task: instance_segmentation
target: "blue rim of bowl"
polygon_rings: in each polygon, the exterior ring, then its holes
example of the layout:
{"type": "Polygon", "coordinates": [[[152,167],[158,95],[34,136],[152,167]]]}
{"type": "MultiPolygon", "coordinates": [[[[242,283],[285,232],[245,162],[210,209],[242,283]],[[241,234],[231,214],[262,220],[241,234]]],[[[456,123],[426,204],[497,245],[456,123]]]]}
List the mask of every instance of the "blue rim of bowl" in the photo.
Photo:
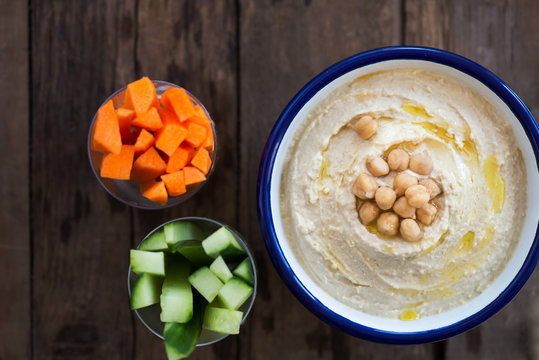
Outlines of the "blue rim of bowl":
{"type": "MultiPolygon", "coordinates": [[[[258,281],[258,271],[256,266],[254,254],[251,251],[246,241],[240,233],[230,226],[216,220],[204,217],[192,216],[187,216],[170,220],[159,225],[147,234],[139,243],[136,248],[137,250],[144,240],[145,240],[154,233],[164,228],[165,225],[176,222],[191,221],[208,222],[219,227],[224,227],[232,233],[246,252],[251,264],[253,272],[253,292],[249,299],[251,299],[248,308],[244,313],[240,325],[244,324],[253,307],[257,293],[258,281]]],[[[139,313],[138,309],[133,310],[141,323],[153,334],[160,339],[164,341],[164,335],[160,334],[147,323],[139,313]]],[[[222,336],[213,340],[202,343],[197,342],[196,347],[200,347],[214,344],[230,336],[230,334],[223,334],[222,336]]],[[[132,293],[131,284],[131,265],[129,265],[128,270],[127,285],[129,301],[130,301],[132,293]]]]}
{"type": "Polygon", "coordinates": [[[518,292],[531,275],[539,260],[539,224],[531,248],[520,270],[511,282],[498,297],[478,312],[460,321],[444,327],[415,332],[392,332],[366,326],[352,321],[338,314],[327,307],[313,295],[299,279],[285,257],[276,235],[271,208],[270,188],[274,162],[282,140],[291,122],[303,106],[320,90],[334,80],[351,71],[364,66],[390,60],[423,60],[452,67],[478,80],[485,85],[504,101],[520,122],[532,146],[539,169],[539,129],[530,112],[520,98],[500,79],[490,71],[475,62],[456,54],[434,48],[398,46],[381,48],[354,55],[331,66],[315,77],[298,92],[285,108],[279,117],[270,134],[262,155],[257,186],[257,205],[258,215],[266,247],[275,268],[292,293],[312,312],[325,322],[352,335],[372,341],[395,344],[416,344],[437,341],[456,335],[480,324],[504,307],[518,292]]]}
{"type": "Polygon", "coordinates": [[[192,197],[206,184],[213,173],[217,157],[217,139],[215,125],[212,118],[202,102],[190,92],[186,89],[176,84],[161,80],[151,80],[154,85],[163,85],[183,89],[197,104],[201,106],[210,121],[213,133],[214,141],[212,161],[205,180],[185,194],[175,197],[174,201],[167,201],[166,205],[151,207],[131,202],[120,197],[105,185],[98,171],[94,166],[92,159],[92,152],[95,152],[91,148],[91,139],[94,125],[97,118],[98,110],[110,100],[111,100],[121,92],[127,90],[127,85],[115,91],[98,107],[90,124],[87,141],[87,154],[91,169],[102,188],[114,198],[122,203],[132,207],[144,210],[160,210],[172,207],[180,204],[186,201],[192,197]]]}

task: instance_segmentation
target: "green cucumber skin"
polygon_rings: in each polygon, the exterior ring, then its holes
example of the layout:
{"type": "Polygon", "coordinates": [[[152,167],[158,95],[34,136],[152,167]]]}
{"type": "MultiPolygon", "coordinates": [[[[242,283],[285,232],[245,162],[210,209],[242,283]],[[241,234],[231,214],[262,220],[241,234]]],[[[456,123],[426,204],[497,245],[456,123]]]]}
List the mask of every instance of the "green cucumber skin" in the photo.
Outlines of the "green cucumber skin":
{"type": "Polygon", "coordinates": [[[204,266],[198,269],[194,272],[188,277],[188,281],[208,302],[212,302],[217,295],[223,284],[219,279],[209,268],[204,266]]]}
{"type": "Polygon", "coordinates": [[[139,245],[138,250],[155,251],[160,251],[167,250],[168,246],[165,240],[165,235],[163,229],[155,232],[148,237],[139,245]]]}
{"type": "Polygon", "coordinates": [[[222,257],[223,256],[218,256],[212,263],[209,268],[223,283],[225,283],[233,277],[233,275],[222,257]]]}
{"type": "Polygon", "coordinates": [[[224,305],[228,309],[232,310],[236,310],[252,295],[253,291],[253,287],[249,285],[243,281],[237,278],[232,278],[221,288],[217,296],[218,301],[224,305]]]}
{"type": "Polygon", "coordinates": [[[167,355],[170,360],[182,359],[187,357],[194,351],[202,330],[203,315],[205,310],[205,305],[204,300],[197,298],[195,301],[194,315],[190,321],[186,323],[166,323],[164,330],[164,342],[167,355]]]}
{"type": "Polygon", "coordinates": [[[132,291],[130,305],[131,303],[131,309],[133,310],[149,306],[155,304],[159,303],[160,299],[161,290],[164,279],[163,277],[146,273],[143,273],[137,280],[133,287],[132,291]]]}
{"type": "Polygon", "coordinates": [[[164,252],[153,252],[130,249],[130,258],[131,270],[138,273],[149,273],[155,275],[165,275],[165,269],[164,252]]]}
{"type": "Polygon", "coordinates": [[[214,260],[206,254],[199,240],[186,240],[184,241],[180,241],[171,246],[170,251],[175,252],[182,254],[186,258],[194,265],[199,267],[208,265],[214,260]]]}
{"type": "Polygon", "coordinates": [[[161,302],[161,322],[173,322],[184,323],[189,321],[193,315],[193,295],[191,287],[187,279],[190,272],[190,263],[180,256],[169,255],[166,260],[167,267],[160,300],[161,302]]]}
{"type": "Polygon", "coordinates": [[[217,308],[208,306],[204,314],[203,325],[201,326],[205,329],[225,334],[239,334],[239,331],[243,315],[243,313],[239,311],[226,309],[217,308]]]}
{"type": "Polygon", "coordinates": [[[173,245],[179,241],[190,240],[201,240],[203,236],[202,230],[195,224],[191,222],[187,221],[178,221],[180,222],[175,222],[164,225],[165,240],[169,247],[173,245]]]}
{"type": "Polygon", "coordinates": [[[245,256],[245,250],[240,246],[235,237],[226,227],[222,227],[216,231],[204,240],[202,241],[202,245],[206,253],[213,258],[217,258],[220,254],[226,261],[232,261],[240,257],[245,256]]]}
{"type": "Polygon", "coordinates": [[[249,258],[245,258],[233,271],[233,274],[243,280],[247,283],[252,286],[253,282],[250,269],[249,258]]]}

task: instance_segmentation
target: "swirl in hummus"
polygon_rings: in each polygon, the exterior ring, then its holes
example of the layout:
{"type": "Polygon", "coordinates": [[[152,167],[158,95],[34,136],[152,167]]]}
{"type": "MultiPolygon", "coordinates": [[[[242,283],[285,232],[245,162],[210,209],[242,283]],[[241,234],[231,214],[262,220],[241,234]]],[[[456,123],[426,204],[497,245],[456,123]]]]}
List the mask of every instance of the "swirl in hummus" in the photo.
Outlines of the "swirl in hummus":
{"type": "MultiPolygon", "coordinates": [[[[485,290],[501,272],[512,255],[520,236],[525,214],[527,195],[526,173],[523,156],[509,124],[487,100],[460,82],[436,72],[416,69],[395,69],[365,75],[336,90],[316,106],[303,121],[289,148],[281,182],[280,206],[286,234],[301,264],[323,289],[340,301],[367,313],[390,318],[412,319],[442,312],[464,303],[485,290]],[[399,237],[384,237],[372,226],[364,226],[358,219],[357,200],[351,190],[358,174],[367,172],[365,163],[368,156],[380,156],[397,147],[405,149],[411,154],[427,150],[435,165],[429,177],[440,183],[444,191],[436,200],[438,212],[433,223],[422,228],[423,236],[420,241],[408,242],[399,237]],[[377,133],[366,141],[353,130],[353,120],[359,114],[374,114],[378,120],[377,133]]],[[[392,171],[387,175],[376,179],[380,185],[392,186],[396,172],[392,171]]]]}

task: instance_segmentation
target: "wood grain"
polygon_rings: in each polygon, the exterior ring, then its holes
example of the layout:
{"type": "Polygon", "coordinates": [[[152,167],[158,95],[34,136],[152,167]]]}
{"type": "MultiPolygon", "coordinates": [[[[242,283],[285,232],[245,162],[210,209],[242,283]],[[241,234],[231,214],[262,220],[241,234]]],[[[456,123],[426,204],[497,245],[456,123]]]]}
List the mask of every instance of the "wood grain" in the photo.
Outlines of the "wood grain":
{"type": "Polygon", "coordinates": [[[306,359],[353,359],[366,357],[376,359],[397,358],[431,358],[434,350],[431,345],[404,347],[382,345],[369,342],[349,336],[321,321],[303,307],[284,285],[276,273],[266,253],[255,212],[257,170],[264,142],[279,114],[290,99],[307,81],[333,63],[358,52],[386,45],[397,45],[401,38],[400,1],[361,2],[333,1],[329,7],[326,1],[291,2],[287,1],[241,1],[240,16],[240,82],[241,183],[247,190],[240,199],[240,230],[250,241],[255,252],[261,284],[253,311],[240,339],[241,357],[247,359],[275,359],[286,354],[285,358],[306,359]]]}
{"type": "MultiPolygon", "coordinates": [[[[234,1],[169,1],[139,0],[138,14],[137,71],[136,76],[148,75],[151,79],[161,79],[183,86],[195,95],[205,106],[215,122],[217,138],[217,154],[215,170],[200,192],[186,202],[169,210],[155,212],[135,211],[134,222],[134,246],[154,227],[166,221],[183,216],[202,216],[211,218],[235,227],[237,223],[238,187],[237,105],[236,80],[237,68],[236,49],[236,7],[234,1]]],[[[238,337],[231,337],[214,345],[198,349],[190,358],[197,359],[236,359],[238,337]]],[[[150,337],[148,331],[137,324],[136,331],[136,355],[137,359],[164,358],[163,344],[150,337]]]]}
{"type": "Polygon", "coordinates": [[[34,339],[33,350],[36,359],[125,359],[133,356],[131,317],[126,290],[130,234],[129,209],[106,193],[100,186],[90,170],[86,147],[89,126],[94,113],[107,96],[126,82],[125,75],[133,72],[133,1],[110,1],[68,2],[51,0],[34,2],[32,12],[32,132],[32,217],[34,261],[33,268],[34,339]]]}
{"type": "Polygon", "coordinates": [[[28,55],[28,8],[26,2],[15,2],[8,0],[0,0],[0,60],[0,68],[9,70],[0,72],[0,107],[6,111],[0,136],[0,163],[3,169],[0,174],[0,234],[0,273],[9,275],[4,277],[0,299],[0,308],[5,310],[0,314],[0,338],[10,341],[0,341],[0,359],[22,359],[31,357],[30,263],[31,259],[30,245],[29,194],[29,95],[28,76],[29,72],[28,55]]]}
{"type": "MultiPolygon", "coordinates": [[[[497,74],[512,87],[528,105],[536,118],[539,114],[539,93],[537,89],[537,79],[539,79],[539,52],[536,47],[539,42],[539,24],[536,20],[539,10],[539,3],[533,0],[523,1],[440,1],[406,0],[406,43],[438,47],[458,53],[478,62],[497,74]]],[[[536,271],[524,288],[510,304],[492,318],[481,325],[465,333],[448,340],[445,355],[447,359],[539,359],[539,306],[537,299],[539,284],[539,276],[536,271]]]]}

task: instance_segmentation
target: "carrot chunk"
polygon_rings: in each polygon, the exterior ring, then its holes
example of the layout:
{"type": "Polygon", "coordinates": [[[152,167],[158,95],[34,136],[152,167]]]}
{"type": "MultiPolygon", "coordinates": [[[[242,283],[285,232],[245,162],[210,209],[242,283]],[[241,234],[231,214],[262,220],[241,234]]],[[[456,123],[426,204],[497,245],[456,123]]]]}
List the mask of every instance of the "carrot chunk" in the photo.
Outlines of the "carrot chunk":
{"type": "Polygon", "coordinates": [[[134,145],[122,145],[121,150],[119,154],[105,153],[102,160],[100,173],[101,177],[108,178],[118,179],[123,180],[129,180],[134,157],[134,145]]]}
{"type": "Polygon", "coordinates": [[[131,176],[131,180],[138,182],[145,182],[151,179],[154,179],[165,172],[167,166],[165,162],[154,147],[151,147],[136,159],[133,165],[131,176]]]}
{"type": "Polygon", "coordinates": [[[161,175],[161,178],[165,185],[168,192],[169,196],[177,196],[182,194],[186,192],[186,188],[184,174],[183,170],[169,174],[161,175]]]}
{"type": "Polygon", "coordinates": [[[97,118],[95,123],[92,144],[94,149],[98,151],[107,151],[115,154],[119,154],[122,147],[122,143],[118,119],[111,99],[105,104],[100,109],[99,107],[97,118]]]}
{"type": "Polygon", "coordinates": [[[131,125],[148,130],[154,131],[159,129],[163,127],[163,124],[160,117],[158,112],[157,112],[156,108],[152,107],[149,111],[141,113],[137,113],[137,117],[132,121],[131,125]]]}
{"type": "Polygon", "coordinates": [[[213,132],[210,132],[206,139],[202,145],[204,148],[210,150],[214,148],[214,137],[213,132]]]}
{"type": "Polygon", "coordinates": [[[184,89],[181,89],[173,87],[164,92],[161,96],[161,101],[164,107],[173,111],[181,122],[184,122],[195,114],[194,106],[189,96],[184,89]]]}
{"type": "Polygon", "coordinates": [[[133,119],[136,113],[132,110],[121,107],[115,111],[118,118],[120,130],[122,141],[124,144],[133,142],[135,138],[133,136],[130,129],[132,119],[133,119]]]}
{"type": "Polygon", "coordinates": [[[168,197],[166,188],[164,182],[158,182],[154,180],[150,180],[140,185],[140,190],[143,196],[149,199],[162,205],[166,204],[168,197]]]}
{"type": "Polygon", "coordinates": [[[193,147],[198,147],[205,141],[206,137],[206,128],[203,126],[189,121],[187,129],[188,131],[184,141],[193,147]]]}
{"type": "Polygon", "coordinates": [[[206,129],[206,138],[202,145],[205,148],[209,150],[213,149],[214,145],[214,136],[212,126],[213,121],[211,121],[205,111],[201,106],[197,104],[194,108],[195,108],[195,113],[196,115],[190,118],[188,121],[196,123],[205,127],[206,129]]]}
{"type": "Polygon", "coordinates": [[[156,132],[156,137],[155,146],[169,156],[171,156],[186,137],[188,132],[186,128],[180,124],[175,115],[170,110],[164,109],[160,109],[159,113],[165,126],[156,132]]]}
{"type": "Polygon", "coordinates": [[[190,162],[192,158],[194,153],[194,149],[182,143],[176,150],[169,158],[166,171],[168,173],[173,173],[178,171],[182,169],[190,162]]]}
{"type": "Polygon", "coordinates": [[[154,137],[151,133],[144,129],[142,129],[138,136],[134,146],[135,151],[135,155],[137,156],[143,153],[147,150],[154,145],[154,137]]]}
{"type": "Polygon", "coordinates": [[[199,183],[205,180],[207,180],[206,179],[205,175],[196,168],[189,166],[185,166],[183,170],[184,173],[185,183],[186,186],[199,183]]]}
{"type": "Polygon", "coordinates": [[[212,161],[207,150],[203,148],[199,148],[201,149],[198,149],[193,158],[191,161],[191,165],[195,166],[197,168],[205,175],[207,174],[211,166],[212,161]]]}
{"type": "Polygon", "coordinates": [[[144,77],[129,84],[128,83],[123,106],[128,109],[134,110],[137,114],[146,112],[153,106],[159,106],[159,100],[156,93],[155,87],[151,80],[148,77],[144,77]]]}

